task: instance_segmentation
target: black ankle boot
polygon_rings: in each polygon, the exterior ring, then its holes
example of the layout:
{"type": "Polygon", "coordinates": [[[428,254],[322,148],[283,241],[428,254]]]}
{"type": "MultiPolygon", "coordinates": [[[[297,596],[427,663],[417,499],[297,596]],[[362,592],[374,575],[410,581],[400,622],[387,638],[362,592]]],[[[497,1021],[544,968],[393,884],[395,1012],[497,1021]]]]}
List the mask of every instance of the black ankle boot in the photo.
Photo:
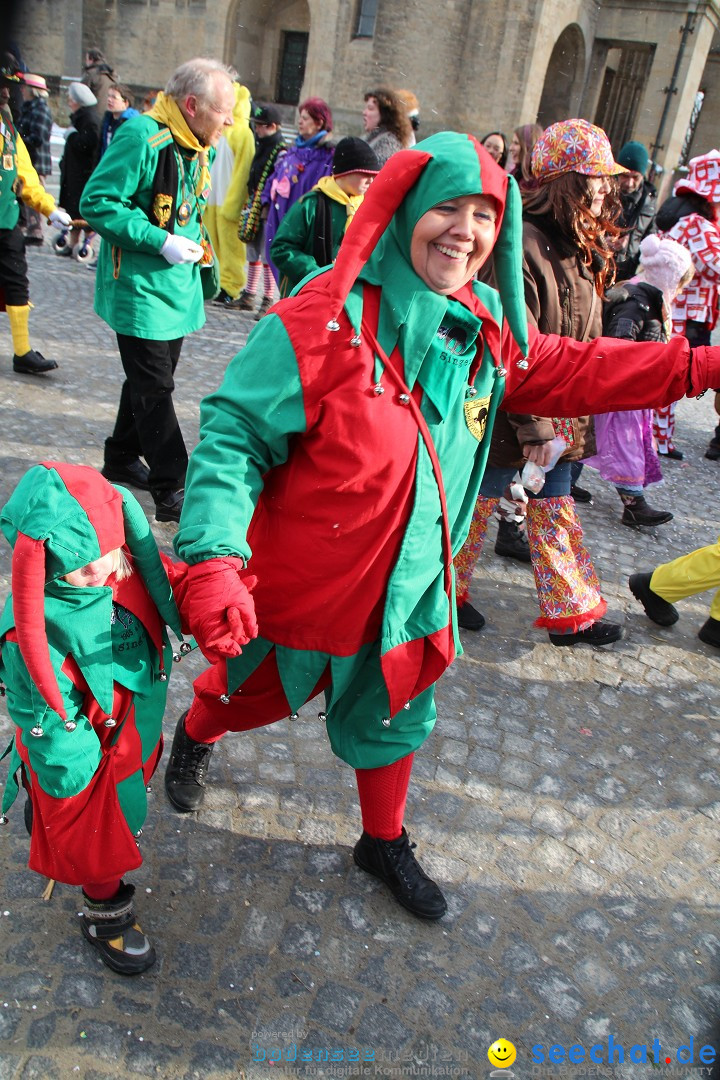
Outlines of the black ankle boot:
{"type": "Polygon", "coordinates": [[[390,841],[374,838],[364,831],[354,850],[354,861],[360,868],[384,881],[398,902],[416,916],[429,920],[440,919],[447,912],[447,903],[439,887],[422,870],[413,853],[414,844],[410,844],[405,828],[398,839],[390,841]]]}
{"type": "Polygon", "coordinates": [[[91,898],[83,891],[84,902],[81,923],[81,929],[84,936],[99,953],[103,962],[115,972],[126,975],[140,974],[153,965],[156,959],[155,951],[136,920],[133,907],[134,886],[121,882],[118,892],[108,900],[98,901],[91,898]]]}
{"type": "Polygon", "coordinates": [[[203,802],[205,791],[205,777],[214,745],[195,741],[185,731],[186,712],[180,718],[177,724],[165,777],[165,786],[168,797],[175,808],[183,812],[191,812],[199,809],[203,802]]]}
{"type": "Polygon", "coordinates": [[[677,622],[679,618],[678,612],[674,606],[652,591],[650,584],[652,577],[652,572],[632,574],[628,582],[630,590],[643,607],[648,618],[661,626],[670,626],[677,622]]]}
{"type": "Polygon", "coordinates": [[[698,633],[699,639],[705,643],[720,649],[720,620],[709,617],[698,633]]]}
{"type": "Polygon", "coordinates": [[[500,519],[498,526],[497,536],[494,550],[499,555],[525,563],[531,563],[531,557],[526,533],[520,529],[517,523],[500,519]]]}
{"type": "Polygon", "coordinates": [[[656,510],[650,506],[642,495],[635,496],[621,495],[624,506],[621,522],[626,525],[631,526],[653,527],[670,521],[674,518],[672,513],[656,510]]]}
{"type": "Polygon", "coordinates": [[[567,634],[560,634],[549,632],[549,638],[552,645],[560,647],[583,643],[595,646],[605,646],[621,639],[624,635],[623,628],[619,625],[600,620],[583,630],[567,634]]]}
{"type": "Polygon", "coordinates": [[[457,621],[460,628],[472,631],[479,631],[484,627],[485,623],[484,616],[467,601],[457,608],[457,621]]]}

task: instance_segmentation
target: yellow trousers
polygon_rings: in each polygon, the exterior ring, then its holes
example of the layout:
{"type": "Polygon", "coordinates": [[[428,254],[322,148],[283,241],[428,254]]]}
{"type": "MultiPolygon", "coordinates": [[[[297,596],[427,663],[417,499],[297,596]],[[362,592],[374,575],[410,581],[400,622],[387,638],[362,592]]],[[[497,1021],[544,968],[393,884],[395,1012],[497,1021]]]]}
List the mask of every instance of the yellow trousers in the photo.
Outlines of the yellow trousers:
{"type": "Polygon", "coordinates": [[[717,589],[710,608],[710,617],[720,622],[720,538],[718,542],[698,549],[656,568],[649,583],[652,591],[668,602],[673,603],[678,600],[712,589],[717,589]]]}

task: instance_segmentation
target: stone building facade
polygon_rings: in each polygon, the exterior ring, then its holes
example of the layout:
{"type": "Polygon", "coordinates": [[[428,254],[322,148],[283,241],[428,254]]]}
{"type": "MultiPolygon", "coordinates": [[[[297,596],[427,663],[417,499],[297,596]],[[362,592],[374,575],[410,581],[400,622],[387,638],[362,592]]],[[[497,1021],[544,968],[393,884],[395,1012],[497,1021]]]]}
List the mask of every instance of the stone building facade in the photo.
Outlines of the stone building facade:
{"type": "Polygon", "coordinates": [[[515,126],[537,119],[544,124],[575,114],[605,126],[616,149],[631,137],[651,147],[665,187],[688,145],[688,125],[695,124],[690,153],[702,153],[718,143],[720,60],[720,0],[511,0],[505,5],[481,0],[375,0],[23,0],[17,36],[29,66],[49,77],[78,76],[85,47],[100,46],[124,80],[139,88],[161,87],[175,65],[194,54],[215,55],[234,65],[256,99],[282,101],[292,124],[293,106],[302,96],[319,95],[332,103],[338,134],[360,133],[364,91],[382,83],[413,89],[421,103],[422,134],[449,127],[481,134],[497,127],[510,133],[515,126]]]}

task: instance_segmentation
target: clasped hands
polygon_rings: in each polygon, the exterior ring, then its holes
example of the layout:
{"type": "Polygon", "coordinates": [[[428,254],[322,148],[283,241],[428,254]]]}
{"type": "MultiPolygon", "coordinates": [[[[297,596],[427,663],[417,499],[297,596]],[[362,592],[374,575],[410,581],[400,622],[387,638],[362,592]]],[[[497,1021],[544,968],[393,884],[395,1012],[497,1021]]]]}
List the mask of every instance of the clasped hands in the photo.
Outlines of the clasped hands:
{"type": "Polygon", "coordinates": [[[243,646],[258,634],[252,590],[258,581],[255,576],[239,577],[245,568],[243,560],[237,557],[228,556],[212,559],[189,566],[187,579],[186,612],[188,624],[204,656],[212,663],[241,655],[243,646]]]}

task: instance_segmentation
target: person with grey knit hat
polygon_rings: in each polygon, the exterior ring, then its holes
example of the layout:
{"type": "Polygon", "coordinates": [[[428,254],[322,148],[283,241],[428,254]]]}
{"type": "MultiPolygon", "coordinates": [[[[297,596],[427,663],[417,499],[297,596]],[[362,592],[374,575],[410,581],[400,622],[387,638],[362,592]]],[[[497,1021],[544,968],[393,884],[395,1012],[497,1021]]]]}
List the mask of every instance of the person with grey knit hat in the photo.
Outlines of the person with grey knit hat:
{"type": "MultiPolygon", "coordinates": [[[[65,137],[65,148],[60,164],[60,202],[73,220],[81,218],[79,204],[84,188],[95,166],[100,138],[100,125],[96,111],[97,99],[89,87],[80,82],[72,82],[67,91],[68,108],[70,113],[70,126],[65,137]]],[[[64,245],[56,247],[57,254],[70,255],[80,236],[80,229],[76,227],[70,230],[64,245]]]]}
{"type": "Polygon", "coordinates": [[[656,189],[646,178],[649,161],[649,155],[645,145],[637,141],[630,141],[623,146],[617,156],[617,162],[627,170],[619,179],[620,197],[622,205],[622,213],[618,223],[625,231],[616,254],[617,282],[627,280],[636,273],[640,260],[640,245],[644,238],[657,231],[655,219],[657,214],[656,189]]]}

